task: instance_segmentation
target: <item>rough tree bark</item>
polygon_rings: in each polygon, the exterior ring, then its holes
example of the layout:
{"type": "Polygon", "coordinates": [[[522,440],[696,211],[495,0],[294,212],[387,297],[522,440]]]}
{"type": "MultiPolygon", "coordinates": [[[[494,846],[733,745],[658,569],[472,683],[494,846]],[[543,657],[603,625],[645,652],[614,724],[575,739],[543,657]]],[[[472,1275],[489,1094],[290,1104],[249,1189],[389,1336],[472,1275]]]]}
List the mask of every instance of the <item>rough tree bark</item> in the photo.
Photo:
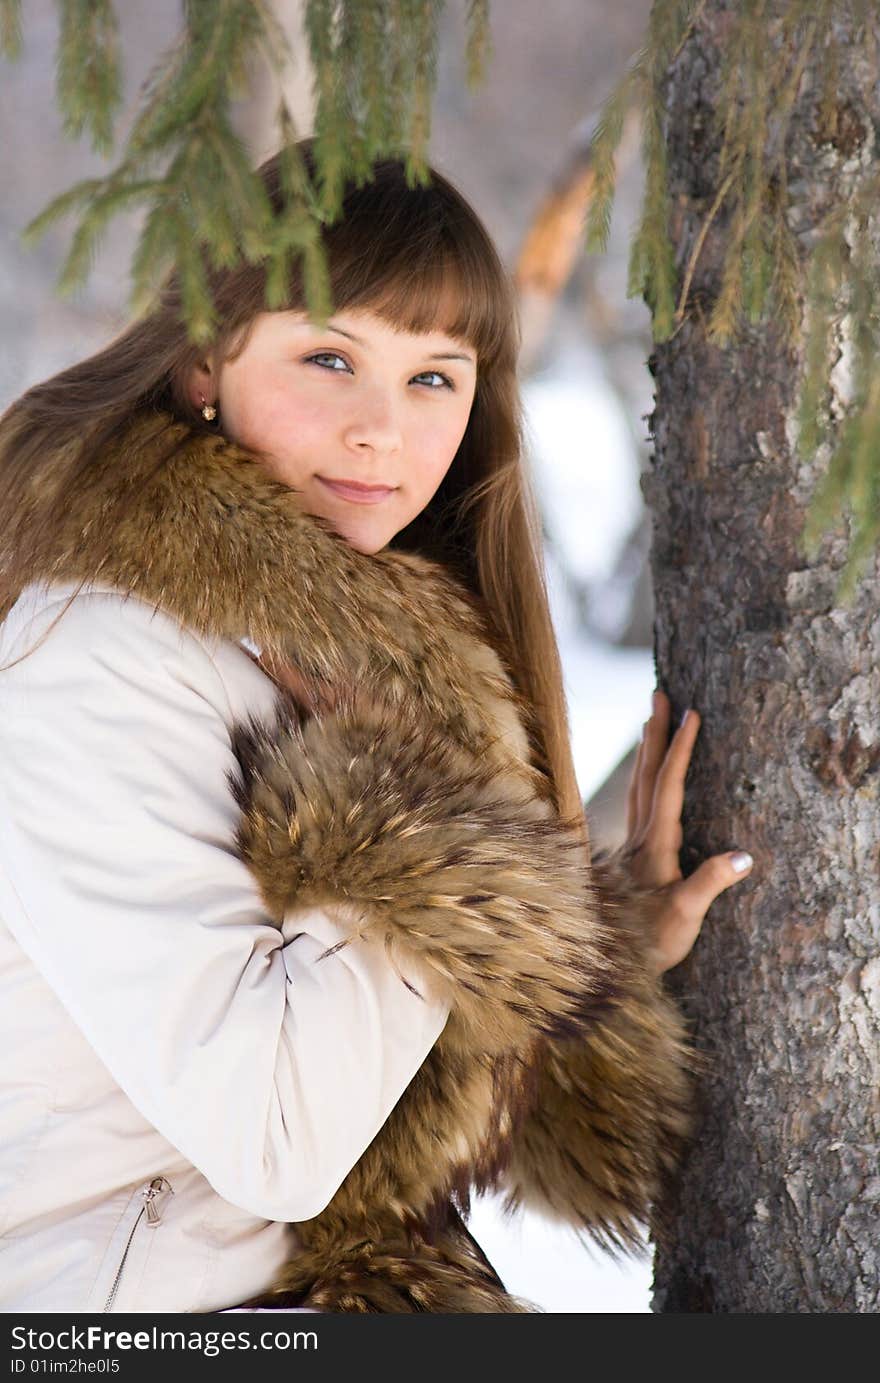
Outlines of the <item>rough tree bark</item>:
{"type": "MultiPolygon", "coordinates": [[[[664,1312],[875,1312],[880,1308],[879,1139],[880,1129],[880,563],[870,564],[850,609],[833,605],[833,587],[845,557],[848,519],[844,514],[814,563],[808,563],[798,536],[820,467],[797,459],[794,428],[798,356],[771,322],[722,350],[706,339],[706,312],[717,296],[728,225],[723,207],[705,240],[694,279],[691,306],[680,330],[653,355],[655,454],[642,486],[654,519],[655,650],[660,684],[670,693],[676,714],[693,704],[703,716],[685,792],[683,872],[712,853],[743,846],[756,858],[750,877],[714,902],[693,954],[668,980],[686,1008],[711,1068],[701,1083],[701,1122],[658,1243],[653,1310],[664,1312]]],[[[845,197],[878,150],[880,90],[863,47],[849,47],[842,27],[844,63],[839,74],[836,131],[821,126],[815,65],[806,70],[792,121],[787,166],[793,205],[789,219],[803,253],[828,206],[845,197]]],[[[674,244],[683,268],[714,197],[717,150],[709,119],[720,89],[720,53],[733,1],[707,0],[696,27],[664,79],[674,244]]]]}

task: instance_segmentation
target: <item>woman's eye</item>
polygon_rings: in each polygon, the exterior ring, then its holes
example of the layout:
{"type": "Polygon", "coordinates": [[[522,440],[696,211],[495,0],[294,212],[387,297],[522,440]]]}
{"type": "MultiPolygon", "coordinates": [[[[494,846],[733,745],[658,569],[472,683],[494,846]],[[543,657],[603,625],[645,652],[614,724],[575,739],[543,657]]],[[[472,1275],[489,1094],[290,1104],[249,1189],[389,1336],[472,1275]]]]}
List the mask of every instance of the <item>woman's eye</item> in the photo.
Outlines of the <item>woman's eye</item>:
{"type": "Polygon", "coordinates": [[[426,371],[420,376],[416,376],[416,378],[422,377],[423,378],[427,375],[434,376],[442,381],[441,386],[430,386],[431,388],[442,387],[447,387],[454,391],[455,386],[451,379],[443,373],[435,371],[426,371]]]}
{"type": "Polygon", "coordinates": [[[308,357],[307,362],[315,361],[319,361],[323,358],[333,359],[342,361],[344,366],[346,364],[341,356],[333,352],[320,352],[308,357]]]}
{"type": "MultiPolygon", "coordinates": [[[[433,391],[444,387],[454,391],[456,385],[447,375],[437,371],[427,371],[413,377],[417,379],[432,376],[440,380],[442,384],[427,386],[433,391]]],[[[342,362],[343,367],[347,370],[348,366],[342,356],[334,352],[318,352],[306,358],[307,363],[313,362],[318,363],[322,360],[328,359],[342,362]]],[[[321,366],[321,368],[329,368],[336,371],[335,366],[321,366]]]]}

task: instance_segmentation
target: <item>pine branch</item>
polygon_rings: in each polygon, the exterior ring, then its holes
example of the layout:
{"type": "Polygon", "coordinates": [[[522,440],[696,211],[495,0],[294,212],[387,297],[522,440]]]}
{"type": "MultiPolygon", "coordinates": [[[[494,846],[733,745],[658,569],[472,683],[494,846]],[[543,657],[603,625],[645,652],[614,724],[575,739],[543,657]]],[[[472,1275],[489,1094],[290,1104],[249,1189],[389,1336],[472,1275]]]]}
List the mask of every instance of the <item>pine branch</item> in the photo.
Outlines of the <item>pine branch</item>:
{"type": "MultiPolygon", "coordinates": [[[[858,564],[879,540],[880,410],[872,382],[880,348],[877,296],[880,172],[864,170],[848,221],[832,209],[806,257],[789,224],[788,158],[791,121],[808,70],[816,77],[820,132],[832,140],[836,131],[840,53],[836,25],[844,8],[861,23],[865,49],[877,66],[876,4],[868,0],[788,0],[782,5],[764,0],[742,0],[726,9],[724,28],[714,31],[725,45],[712,131],[718,150],[714,194],[688,254],[676,305],[671,302],[677,273],[668,235],[668,187],[665,136],[665,82],[706,8],[673,0],[654,0],[647,43],[638,63],[644,74],[643,141],[645,183],[641,216],[631,244],[628,293],[641,293],[651,309],[654,340],[664,341],[685,317],[696,266],[712,225],[726,240],[715,299],[708,316],[707,337],[720,348],[729,345],[744,327],[757,328],[773,319],[791,345],[800,348],[802,367],[796,415],[799,449],[805,458],[827,459],[827,468],[816,490],[804,528],[803,541],[815,556],[822,533],[847,504],[853,512],[852,544],[841,590],[851,594],[858,564]],[[831,360],[842,348],[851,362],[852,396],[844,401],[830,397],[831,360]],[[833,405],[843,412],[833,421],[828,411],[833,405]]],[[[628,73],[605,104],[595,140],[597,191],[588,224],[587,248],[605,248],[614,192],[613,152],[619,133],[628,73]]]]}
{"type": "Polygon", "coordinates": [[[491,34],[489,26],[489,0],[467,0],[466,83],[469,90],[474,91],[484,79],[488,69],[489,60],[493,54],[491,34]]]}
{"type": "Polygon", "coordinates": [[[0,0],[0,55],[14,61],[20,57],[22,50],[21,0],[0,0]]]}
{"type": "Polygon", "coordinates": [[[147,216],[131,265],[131,288],[129,306],[134,316],[138,317],[148,312],[154,301],[155,285],[163,281],[174,268],[176,244],[173,223],[167,212],[168,191],[160,184],[154,203],[147,216]]]}
{"type": "Polygon", "coordinates": [[[386,95],[389,83],[388,66],[388,53],[389,43],[388,28],[389,18],[387,0],[372,0],[361,7],[361,37],[358,99],[359,113],[363,123],[366,156],[372,160],[378,156],[380,150],[388,147],[390,129],[388,101],[386,95]]]}
{"type": "Polygon", "coordinates": [[[675,315],[677,324],[683,320],[693,277],[698,260],[710,228],[734,180],[735,172],[729,172],[719,188],[694,244],[685,272],[678,304],[675,315]]]}
{"type": "Polygon", "coordinates": [[[113,146],[113,120],[122,103],[122,79],[119,62],[117,21],[111,0],[61,0],[61,17],[56,91],[65,134],[77,138],[87,129],[91,131],[93,148],[103,154],[109,154],[113,146]]]}
{"type": "Polygon", "coordinates": [[[403,0],[388,0],[388,48],[389,80],[386,92],[388,140],[391,145],[403,146],[407,118],[406,94],[409,81],[409,65],[404,45],[401,41],[401,33],[404,28],[405,16],[403,0]]]}
{"type": "Polygon", "coordinates": [[[594,187],[587,219],[586,246],[589,252],[605,252],[609,238],[614,195],[616,187],[616,157],[622,136],[627,113],[634,104],[644,99],[647,77],[649,49],[643,46],[629,65],[623,78],[614,88],[602,107],[591,141],[589,154],[594,173],[594,187]]]}
{"type": "Polygon", "coordinates": [[[412,109],[407,167],[407,181],[410,186],[427,181],[425,164],[431,123],[431,101],[436,79],[436,51],[437,27],[444,0],[407,0],[410,10],[411,32],[414,54],[413,66],[412,109]]]}
{"type": "Polygon", "coordinates": [[[333,0],[307,0],[305,15],[305,28],[315,80],[314,88],[316,96],[315,121],[315,153],[319,169],[318,186],[321,205],[331,221],[337,218],[341,209],[342,194],[348,161],[347,146],[351,131],[340,105],[339,89],[346,75],[337,68],[337,23],[333,0]]]}
{"type": "Polygon", "coordinates": [[[788,224],[786,215],[788,203],[787,180],[784,167],[780,170],[779,181],[773,211],[772,241],[770,251],[773,274],[771,289],[777,308],[779,320],[788,339],[794,339],[800,327],[801,320],[800,301],[800,285],[801,267],[798,246],[788,224]]]}
{"type": "Polygon", "coordinates": [[[671,63],[680,56],[702,6],[697,0],[655,0],[650,17],[646,60],[644,64],[646,96],[643,107],[642,146],[645,165],[645,190],[641,218],[630,248],[627,291],[629,296],[643,295],[651,310],[655,340],[667,340],[675,328],[675,307],[676,269],[669,229],[669,198],[664,127],[664,85],[671,63]]]}
{"type": "MultiPolygon", "coordinates": [[[[880,345],[876,292],[876,212],[880,199],[880,173],[866,169],[847,219],[835,207],[814,243],[804,283],[803,253],[788,223],[787,155],[791,121],[807,71],[816,74],[819,125],[828,138],[835,136],[840,52],[835,24],[844,9],[858,20],[867,58],[877,61],[875,0],[742,0],[728,10],[722,82],[715,109],[716,191],[688,255],[680,285],[670,236],[665,134],[667,76],[706,14],[706,0],[654,0],[646,42],[604,104],[591,146],[595,183],[586,234],[589,250],[607,245],[615,186],[615,159],[626,112],[641,103],[645,188],[642,212],[630,246],[628,293],[642,293],[651,308],[655,340],[667,339],[685,315],[697,262],[712,224],[728,236],[717,294],[709,318],[709,337],[723,347],[746,322],[754,328],[774,314],[791,342],[800,338],[803,367],[797,413],[798,445],[804,455],[830,458],[805,525],[804,542],[810,545],[846,502],[853,512],[853,557],[860,560],[880,533],[878,510],[880,407],[872,377],[880,345]],[[842,351],[850,364],[851,396],[843,400],[830,389],[831,360],[842,351]]],[[[320,228],[337,218],[346,181],[366,181],[377,158],[405,153],[409,185],[425,181],[441,0],[305,0],[305,34],[314,77],[316,178],[313,182],[295,148],[296,126],[283,98],[278,107],[283,205],[276,215],[231,123],[231,101],[248,87],[253,56],[261,52],[279,74],[293,54],[269,0],[183,0],[184,26],[177,42],[156,64],[142,90],[142,104],[118,164],[106,177],[86,179],[60,194],[24,228],[23,241],[30,245],[65,215],[80,215],[57,288],[69,294],[83,283],[112,216],[143,201],[147,214],[132,261],[131,307],[145,312],[172,267],[179,271],[185,315],[192,338],[204,343],[217,326],[209,291],[210,269],[232,268],[242,260],[265,265],[267,306],[286,305],[293,268],[300,262],[308,309],[320,322],[333,310],[320,228]]],[[[121,91],[116,20],[111,0],[59,0],[61,20],[57,91],[67,135],[89,133],[96,148],[108,152],[121,91]]],[[[490,50],[489,0],[466,0],[468,85],[480,79],[490,50]]],[[[22,48],[20,0],[0,0],[0,53],[15,60],[22,48]]]]}
{"type": "MultiPolygon", "coordinates": [[[[277,215],[231,124],[231,102],[247,89],[254,55],[262,53],[279,74],[294,55],[269,0],[183,0],[184,24],[177,42],[157,61],[141,90],[142,101],[117,166],[104,177],[84,180],[59,195],[24,228],[23,241],[32,244],[63,216],[76,211],[80,218],[57,284],[64,296],[80,287],[91,268],[99,242],[114,214],[140,201],[148,203],[141,236],[132,258],[129,307],[138,315],[148,310],[170,270],[177,270],[192,338],[203,343],[215,320],[209,292],[210,269],[231,268],[242,261],[265,264],[267,305],[286,305],[295,262],[300,260],[308,310],[321,321],[333,310],[320,227],[338,217],[346,181],[367,181],[376,158],[406,152],[406,174],[411,183],[427,180],[426,152],[436,71],[437,28],[444,0],[306,0],[304,23],[315,88],[314,184],[293,144],[298,134],[285,100],[278,104],[282,206],[277,215]]],[[[113,116],[120,99],[116,22],[111,0],[58,0],[62,7],[58,94],[68,135],[90,131],[97,147],[109,152],[113,116]]],[[[488,0],[468,0],[468,70],[476,81],[489,53],[488,0]]],[[[21,49],[20,0],[0,0],[0,41],[5,56],[16,57],[21,49]]]]}

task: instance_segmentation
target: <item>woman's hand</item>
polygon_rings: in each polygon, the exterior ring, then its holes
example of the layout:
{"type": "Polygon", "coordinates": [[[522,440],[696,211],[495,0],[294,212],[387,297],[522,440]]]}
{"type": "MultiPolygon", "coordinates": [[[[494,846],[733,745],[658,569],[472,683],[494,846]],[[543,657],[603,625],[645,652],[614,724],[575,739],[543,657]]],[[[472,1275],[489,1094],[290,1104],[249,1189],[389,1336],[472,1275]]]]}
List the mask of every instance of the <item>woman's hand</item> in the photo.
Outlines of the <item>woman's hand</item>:
{"type": "Polygon", "coordinates": [[[721,892],[747,876],[754,861],[743,851],[731,851],[709,857],[685,880],[678,862],[683,839],[681,823],[685,778],[701,720],[698,712],[690,708],[669,744],[670,701],[666,694],[656,689],[653,697],[654,711],[645,724],[627,796],[627,847],[631,853],[630,872],[638,883],[665,887],[665,898],[656,915],[652,944],[657,974],[679,964],[693,947],[708,908],[721,892]]]}

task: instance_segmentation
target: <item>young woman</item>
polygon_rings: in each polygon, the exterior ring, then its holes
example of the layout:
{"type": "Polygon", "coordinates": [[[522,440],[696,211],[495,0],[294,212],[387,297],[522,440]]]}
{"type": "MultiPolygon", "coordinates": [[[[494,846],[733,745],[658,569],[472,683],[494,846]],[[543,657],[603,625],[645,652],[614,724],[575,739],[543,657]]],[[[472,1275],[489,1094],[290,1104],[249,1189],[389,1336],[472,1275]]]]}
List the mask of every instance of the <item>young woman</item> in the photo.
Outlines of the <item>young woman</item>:
{"type": "MultiPolygon", "coordinates": [[[[507,1292],[465,1227],[470,1192],[489,1188],[624,1246],[654,1212],[688,1126],[688,1042],[659,975],[689,952],[712,898],[739,878],[727,853],[680,877],[682,787],[699,720],[694,711],[669,741],[670,701],[658,691],[630,786],[628,843],[617,853],[591,852],[570,753],[559,660],[548,611],[535,510],[522,466],[515,296],[490,240],[472,209],[438,172],[428,188],[408,189],[400,162],[386,160],[368,186],[348,188],[341,220],[324,230],[335,312],[323,329],[309,319],[296,272],[287,310],[267,313],[260,265],[212,274],[221,323],[209,351],[189,343],[173,274],[157,307],[93,357],[30,389],[0,419],[0,956],[4,1061],[0,1142],[1,1304],[6,1311],[206,1312],[245,1307],[360,1312],[533,1311],[507,1292]]],[[[259,170],[278,208],[279,158],[259,170]]],[[[295,148],[313,171],[311,141],[295,148]]]]}

